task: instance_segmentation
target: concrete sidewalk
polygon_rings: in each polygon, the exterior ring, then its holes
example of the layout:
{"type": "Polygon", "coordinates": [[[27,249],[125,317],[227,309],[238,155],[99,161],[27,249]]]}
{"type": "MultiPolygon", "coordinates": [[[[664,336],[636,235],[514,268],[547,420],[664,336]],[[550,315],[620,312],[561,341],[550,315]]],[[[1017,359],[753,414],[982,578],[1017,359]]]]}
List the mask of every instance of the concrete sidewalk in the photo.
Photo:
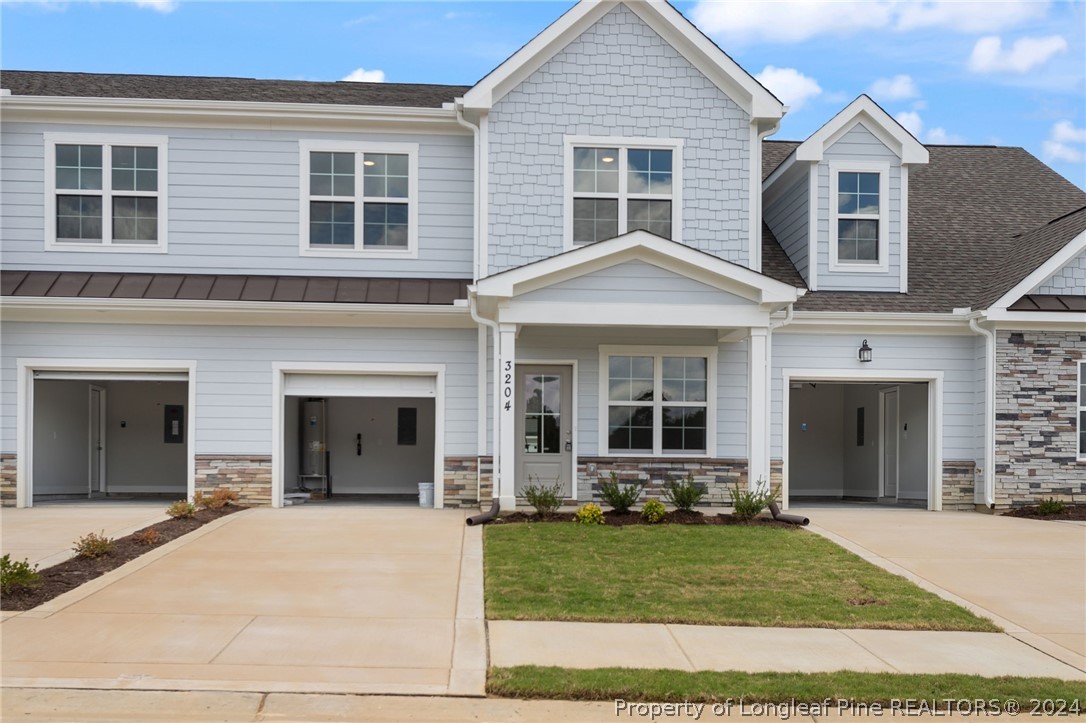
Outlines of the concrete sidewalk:
{"type": "Polygon", "coordinates": [[[986,676],[1023,676],[1086,680],[1086,673],[1002,633],[796,628],[723,627],[683,625],[504,621],[489,621],[490,665],[497,667],[533,665],[583,669],[609,667],[706,671],[786,672],[811,673],[843,670],[895,673],[959,673],[986,676]]]}

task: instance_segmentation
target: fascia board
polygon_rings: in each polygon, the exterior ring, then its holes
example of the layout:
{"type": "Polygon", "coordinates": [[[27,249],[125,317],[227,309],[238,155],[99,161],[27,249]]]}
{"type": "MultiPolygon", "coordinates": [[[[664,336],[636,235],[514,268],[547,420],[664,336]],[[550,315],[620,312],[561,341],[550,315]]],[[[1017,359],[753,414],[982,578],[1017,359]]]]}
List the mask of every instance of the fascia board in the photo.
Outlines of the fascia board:
{"type": "MultiPolygon", "coordinates": [[[[1043,264],[989,306],[990,310],[995,311],[999,310],[1004,311],[1009,307],[1057,272],[1080,252],[1086,251],[1086,231],[1083,231],[1052,256],[1043,264]]],[[[1034,312],[1022,312],[1031,315],[1034,312]]]]}
{"type": "Polygon", "coordinates": [[[817,162],[823,160],[825,149],[858,123],[867,120],[871,125],[864,126],[899,156],[903,164],[926,164],[930,160],[927,149],[881,108],[865,95],[861,95],[813,134],[795,150],[796,160],[817,162]]]}

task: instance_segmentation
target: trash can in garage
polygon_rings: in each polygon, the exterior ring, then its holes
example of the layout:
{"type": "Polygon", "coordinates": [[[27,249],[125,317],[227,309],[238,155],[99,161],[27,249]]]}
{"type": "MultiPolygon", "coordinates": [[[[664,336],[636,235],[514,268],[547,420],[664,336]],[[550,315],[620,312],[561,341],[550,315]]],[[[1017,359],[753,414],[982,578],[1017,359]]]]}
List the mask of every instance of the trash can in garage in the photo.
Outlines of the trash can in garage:
{"type": "Polygon", "coordinates": [[[419,483],[419,506],[422,508],[434,508],[434,483],[419,483]]]}

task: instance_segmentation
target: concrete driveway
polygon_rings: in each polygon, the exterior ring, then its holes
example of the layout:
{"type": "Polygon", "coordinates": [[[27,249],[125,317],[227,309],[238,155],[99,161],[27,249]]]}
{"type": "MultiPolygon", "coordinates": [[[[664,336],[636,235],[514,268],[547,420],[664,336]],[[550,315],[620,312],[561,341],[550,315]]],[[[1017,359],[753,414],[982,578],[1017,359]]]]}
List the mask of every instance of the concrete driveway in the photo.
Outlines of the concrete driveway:
{"type": "Polygon", "coordinates": [[[810,517],[812,530],[824,534],[878,564],[919,578],[918,582],[953,594],[993,618],[1011,635],[1082,670],[1086,670],[1086,526],[983,514],[849,506],[802,506],[793,511],[810,517]]]}
{"type": "Polygon", "coordinates": [[[126,501],[108,502],[75,501],[69,502],[40,503],[34,507],[22,509],[0,508],[0,554],[11,554],[12,559],[18,561],[25,559],[43,568],[63,562],[73,555],[72,546],[77,539],[91,532],[102,533],[111,538],[123,537],[144,527],[168,519],[164,512],[168,502],[130,502],[126,501]]]}
{"type": "Polygon", "coordinates": [[[486,662],[480,529],[464,526],[465,512],[324,504],[282,509],[255,509],[220,519],[42,607],[4,620],[1,628],[4,687],[53,687],[483,695],[486,662]]]}

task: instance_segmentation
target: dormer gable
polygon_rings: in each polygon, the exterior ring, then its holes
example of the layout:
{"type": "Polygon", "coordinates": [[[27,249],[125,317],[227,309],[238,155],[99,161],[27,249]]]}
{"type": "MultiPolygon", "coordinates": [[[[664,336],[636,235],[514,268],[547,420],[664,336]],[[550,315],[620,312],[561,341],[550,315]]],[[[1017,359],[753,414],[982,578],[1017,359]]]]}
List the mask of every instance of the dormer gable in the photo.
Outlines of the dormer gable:
{"type": "Polygon", "coordinates": [[[866,95],[861,95],[795,149],[794,154],[796,161],[819,162],[823,160],[827,151],[859,125],[870,133],[899,158],[901,164],[927,164],[929,159],[927,148],[922,144],[897,121],[866,95]]]}

